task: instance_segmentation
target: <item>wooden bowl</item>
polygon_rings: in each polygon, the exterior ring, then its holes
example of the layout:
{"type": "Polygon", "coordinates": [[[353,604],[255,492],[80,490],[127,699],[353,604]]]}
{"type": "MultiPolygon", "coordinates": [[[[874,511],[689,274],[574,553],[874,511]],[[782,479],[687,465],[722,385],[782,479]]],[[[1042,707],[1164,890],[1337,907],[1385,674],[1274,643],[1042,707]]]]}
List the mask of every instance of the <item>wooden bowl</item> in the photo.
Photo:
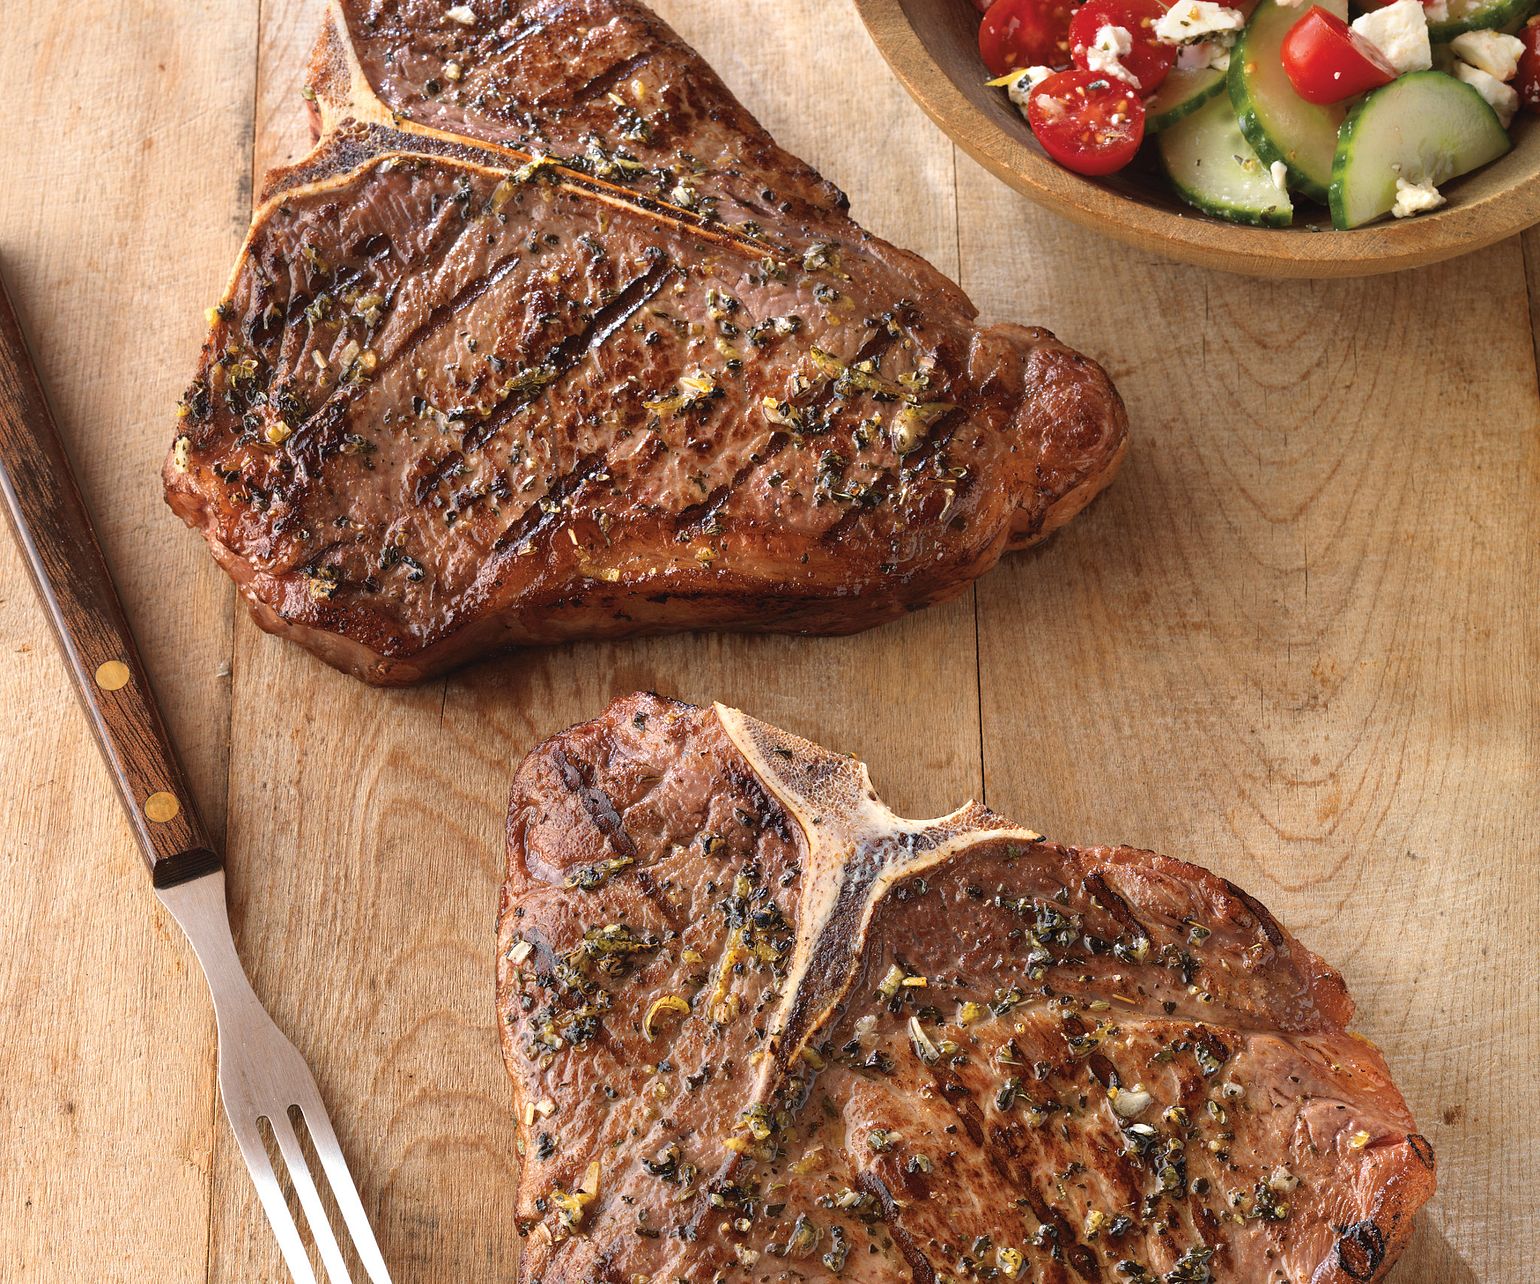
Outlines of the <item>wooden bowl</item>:
{"type": "Polygon", "coordinates": [[[1540,222],[1540,121],[1519,122],[1513,151],[1499,161],[1444,187],[1450,203],[1438,212],[1406,220],[1388,220],[1346,232],[1332,230],[1326,212],[1303,200],[1296,207],[1296,225],[1287,229],[1250,228],[1206,216],[1182,203],[1156,169],[1134,167],[1108,179],[1087,179],[1062,168],[1046,156],[1003,91],[988,87],[977,47],[978,14],[967,0],[854,0],[875,43],[910,94],[949,137],[995,175],[1034,200],[1082,224],[1133,245],[1196,264],[1259,276],[1324,278],[1371,275],[1427,264],[1479,249],[1540,222]]]}

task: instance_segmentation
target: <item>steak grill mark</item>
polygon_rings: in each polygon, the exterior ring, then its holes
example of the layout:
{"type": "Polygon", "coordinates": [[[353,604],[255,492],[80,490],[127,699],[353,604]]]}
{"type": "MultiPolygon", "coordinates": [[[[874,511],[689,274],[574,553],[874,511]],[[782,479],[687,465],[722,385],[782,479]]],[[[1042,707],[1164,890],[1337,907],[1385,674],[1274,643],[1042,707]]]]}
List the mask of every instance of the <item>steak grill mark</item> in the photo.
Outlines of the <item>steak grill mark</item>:
{"type": "Polygon", "coordinates": [[[498,985],[504,1051],[518,1102],[551,1102],[563,1151],[541,1156],[525,1129],[518,1216],[531,1229],[520,1279],[575,1284],[606,1270],[621,1279],[793,1278],[871,1284],[978,1277],[1060,1284],[1380,1280],[1433,1188],[1432,1158],[1376,1050],[1347,1031],[1352,1008],[1340,979],[1246,896],[1204,870],[1143,851],[1062,848],[975,805],[925,823],[897,818],[880,803],[859,765],[720,706],[710,711],[638,694],[536,749],[519,769],[512,794],[498,985]],[[599,1035],[578,1047],[545,1047],[525,1024],[551,1000],[525,943],[549,940],[557,955],[611,931],[657,942],[644,965],[615,983],[600,977],[599,1035]],[[595,885],[574,886],[571,872],[622,849],[636,858],[595,885]],[[565,1200],[596,1161],[598,1195],[564,1216],[565,1200]],[[595,1082],[615,1089],[614,1107],[595,1098],[595,1082]],[[648,783],[637,799],[636,764],[647,763],[648,783]],[[657,1235],[635,1235],[638,1215],[657,1235]],[[752,923],[785,924],[761,936],[752,923]]]}
{"type": "Polygon", "coordinates": [[[667,25],[632,0],[531,0],[511,16],[472,5],[473,23],[450,23],[430,0],[334,0],[308,79],[320,136],[310,156],[273,174],[209,334],[163,473],[169,501],[231,571],[260,623],[371,683],[410,683],[502,647],[693,628],[844,634],[959,595],[1005,552],[1049,535],[1109,483],[1126,447],[1125,411],[1102,371],[1038,329],[980,325],[962,291],[925,264],[864,232],[848,218],[842,193],[776,144],[667,25]],[[377,576],[379,549],[413,574],[377,576]]]}

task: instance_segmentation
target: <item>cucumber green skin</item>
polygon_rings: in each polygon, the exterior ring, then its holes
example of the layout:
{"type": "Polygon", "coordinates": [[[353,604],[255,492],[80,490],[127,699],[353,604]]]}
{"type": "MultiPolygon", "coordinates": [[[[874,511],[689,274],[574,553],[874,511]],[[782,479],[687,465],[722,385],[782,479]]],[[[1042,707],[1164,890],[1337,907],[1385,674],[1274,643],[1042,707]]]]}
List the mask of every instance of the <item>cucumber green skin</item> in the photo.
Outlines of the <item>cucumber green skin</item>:
{"type": "Polygon", "coordinates": [[[1214,71],[1211,76],[1206,77],[1189,93],[1168,104],[1157,105],[1165,88],[1172,83],[1172,78],[1181,73],[1173,72],[1147,104],[1146,132],[1153,135],[1165,130],[1203,105],[1225,89],[1227,79],[1225,73],[1214,71]]]}
{"type": "MultiPolygon", "coordinates": [[[[1253,94],[1244,72],[1256,19],[1274,0],[1262,0],[1232,52],[1227,80],[1229,93],[1244,136],[1265,166],[1281,160],[1287,168],[1291,190],[1324,204],[1328,202],[1329,180],[1324,181],[1301,170],[1284,151],[1282,140],[1275,141],[1262,122],[1261,109],[1253,94]]],[[[1347,13],[1346,3],[1313,1],[1341,18],[1347,13]]],[[[1298,17],[1303,17],[1309,6],[1302,3],[1298,8],[1298,17]]]]}
{"type": "Polygon", "coordinates": [[[1184,201],[1205,214],[1231,222],[1261,227],[1278,228],[1289,227],[1292,222],[1292,207],[1285,206],[1266,211],[1254,211],[1207,201],[1175,180],[1167,170],[1167,176],[1173,188],[1184,201]]]}
{"type": "Polygon", "coordinates": [[[1489,29],[1515,31],[1536,9],[1537,0],[1496,0],[1463,17],[1439,23],[1429,22],[1429,39],[1435,42],[1448,42],[1458,35],[1470,30],[1489,29]]]}
{"type": "Polygon", "coordinates": [[[1409,74],[1366,96],[1355,105],[1341,126],[1337,150],[1333,162],[1333,181],[1330,188],[1328,203],[1334,228],[1348,231],[1353,227],[1346,209],[1346,184],[1360,132],[1368,110],[1378,96],[1386,91],[1426,77],[1438,77],[1468,92],[1472,99],[1490,114],[1494,128],[1505,137],[1510,138],[1492,109],[1475,89],[1440,71],[1423,71],[1409,74]]]}
{"type": "MultiPolygon", "coordinates": [[[[1184,201],[1204,213],[1231,222],[1263,227],[1286,227],[1292,224],[1292,205],[1286,193],[1280,193],[1280,203],[1264,210],[1211,199],[1187,186],[1178,179],[1168,160],[1166,144],[1177,135],[1173,131],[1158,141],[1163,168],[1172,187],[1184,201]]],[[[1211,101],[1216,95],[1210,94],[1202,107],[1211,111],[1217,109],[1229,112],[1229,103],[1211,101]]],[[[1181,122],[1184,127],[1200,126],[1200,122],[1189,113],[1187,121],[1181,122]]]]}

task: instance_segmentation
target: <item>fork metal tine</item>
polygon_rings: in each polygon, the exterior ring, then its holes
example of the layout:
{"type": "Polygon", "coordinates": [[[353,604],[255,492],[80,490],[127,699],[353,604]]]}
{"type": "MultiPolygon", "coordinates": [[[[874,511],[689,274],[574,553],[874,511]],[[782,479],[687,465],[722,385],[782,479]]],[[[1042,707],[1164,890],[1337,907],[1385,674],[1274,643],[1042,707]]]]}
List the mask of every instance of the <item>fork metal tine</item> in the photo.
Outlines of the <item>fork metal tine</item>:
{"type": "MultiPolygon", "coordinates": [[[[3,280],[0,283],[0,501],[29,569],[134,831],[158,898],[184,930],[208,981],[218,1028],[220,1090],[225,1110],[287,1266],[297,1284],[315,1284],[315,1276],[257,1124],[268,1115],[334,1280],[349,1279],[333,1234],[321,1211],[321,1201],[286,1112],[298,1092],[314,1093],[313,1079],[302,1057],[265,1012],[243,969],[232,938],[222,860],[202,822],[151,690],[143,663],[3,280]]],[[[328,1126],[326,1168],[349,1224],[377,1280],[389,1280],[328,1126]]]]}
{"type": "Polygon", "coordinates": [[[328,1220],[316,1181],[288,1113],[291,1106],[299,1107],[358,1258],[372,1284],[391,1284],[390,1276],[308,1065],[263,1009],[242,969],[230,932],[222,870],[157,892],[186,933],[204,970],[214,1002],[219,1036],[219,1076],[224,1106],[295,1284],[316,1284],[316,1277],[256,1124],[260,1117],[268,1118],[327,1273],[333,1284],[350,1284],[353,1279],[338,1241],[338,1229],[328,1220]]]}
{"type": "Polygon", "coordinates": [[[295,1284],[317,1284],[314,1272],[259,1133],[252,1121],[239,1121],[231,1114],[230,1122],[273,1233],[295,1284]]]}
{"type": "Polygon", "coordinates": [[[328,1277],[332,1284],[352,1284],[351,1276],[318,1192],[297,1135],[286,1112],[275,1112],[267,1117],[281,1153],[287,1165],[291,1181],[303,1209],[328,1277]]]}
{"type": "Polygon", "coordinates": [[[391,1284],[389,1274],[331,1123],[317,1094],[313,1103],[299,1103],[317,1155],[327,1175],[337,1207],[347,1226],[359,1259],[372,1284],[391,1284]]]}

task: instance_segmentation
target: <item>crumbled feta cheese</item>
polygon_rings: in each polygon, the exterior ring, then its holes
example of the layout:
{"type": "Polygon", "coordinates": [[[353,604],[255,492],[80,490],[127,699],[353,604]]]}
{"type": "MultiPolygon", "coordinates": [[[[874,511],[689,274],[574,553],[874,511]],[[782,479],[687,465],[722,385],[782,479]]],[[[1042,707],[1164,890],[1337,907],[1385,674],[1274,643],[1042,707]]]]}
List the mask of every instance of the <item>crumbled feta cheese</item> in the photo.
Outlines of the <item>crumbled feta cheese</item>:
{"type": "Polygon", "coordinates": [[[1365,14],[1352,22],[1351,30],[1374,46],[1399,75],[1414,71],[1431,69],[1431,50],[1426,11],[1420,0],[1395,0],[1392,4],[1365,14]]]}
{"type": "Polygon", "coordinates": [[[1239,32],[1245,26],[1245,17],[1240,11],[1206,0],[1177,0],[1154,25],[1154,32],[1157,39],[1164,43],[1177,45],[1205,39],[1221,33],[1239,32]]]}
{"type": "Polygon", "coordinates": [[[1098,29],[1094,42],[1086,51],[1086,66],[1090,72],[1107,74],[1139,88],[1138,78],[1122,64],[1121,58],[1132,51],[1132,37],[1126,27],[1104,24],[1098,29]]]}
{"type": "Polygon", "coordinates": [[[1425,6],[1427,16],[1429,23],[1440,23],[1447,22],[1450,17],[1448,0],[1431,0],[1425,6]]]}
{"type": "Polygon", "coordinates": [[[1193,71],[1212,68],[1221,71],[1228,71],[1231,53],[1230,47],[1219,40],[1197,42],[1182,46],[1177,53],[1175,67],[1181,70],[1193,71]]]}
{"type": "Polygon", "coordinates": [[[1044,80],[1054,74],[1051,68],[1044,66],[1032,66],[1025,69],[1009,84],[1008,91],[1009,99],[1025,114],[1033,90],[1044,80]]]}
{"type": "Polygon", "coordinates": [[[1510,125],[1519,105],[1518,93],[1515,89],[1482,70],[1466,63],[1457,61],[1453,68],[1453,74],[1460,80],[1473,87],[1493,109],[1505,129],[1510,125]]]}
{"type": "Polygon", "coordinates": [[[1273,183],[1280,192],[1287,192],[1287,165],[1282,161],[1275,161],[1270,165],[1269,170],[1273,183]]]}
{"type": "Polygon", "coordinates": [[[1405,218],[1436,209],[1446,203],[1446,199],[1432,182],[1427,180],[1416,183],[1398,177],[1396,181],[1396,199],[1391,211],[1395,218],[1405,218]]]}
{"type": "Polygon", "coordinates": [[[1458,34],[1451,43],[1451,48],[1458,58],[1502,82],[1511,81],[1517,73],[1519,59],[1524,49],[1524,42],[1515,36],[1483,28],[1458,34]]]}
{"type": "Polygon", "coordinates": [[[474,25],[476,18],[474,12],[468,4],[459,4],[448,9],[445,14],[445,18],[463,26],[469,26],[474,25]]]}

